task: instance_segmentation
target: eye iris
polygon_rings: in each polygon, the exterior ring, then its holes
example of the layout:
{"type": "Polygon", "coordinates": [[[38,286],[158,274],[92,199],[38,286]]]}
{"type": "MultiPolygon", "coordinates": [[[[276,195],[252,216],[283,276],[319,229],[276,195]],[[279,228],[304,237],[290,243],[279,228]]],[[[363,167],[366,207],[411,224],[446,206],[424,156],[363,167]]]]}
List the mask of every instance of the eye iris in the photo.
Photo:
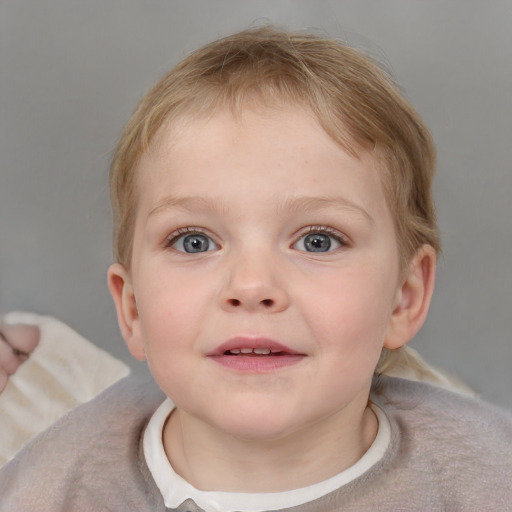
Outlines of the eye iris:
{"type": "Polygon", "coordinates": [[[331,246],[331,241],[329,236],[327,235],[317,233],[315,234],[310,234],[305,237],[304,242],[305,249],[311,252],[325,252],[329,250],[331,246]]]}
{"type": "Polygon", "coordinates": [[[196,234],[186,236],[183,240],[183,246],[186,252],[191,253],[206,252],[209,248],[209,241],[207,237],[203,235],[196,234]]]}

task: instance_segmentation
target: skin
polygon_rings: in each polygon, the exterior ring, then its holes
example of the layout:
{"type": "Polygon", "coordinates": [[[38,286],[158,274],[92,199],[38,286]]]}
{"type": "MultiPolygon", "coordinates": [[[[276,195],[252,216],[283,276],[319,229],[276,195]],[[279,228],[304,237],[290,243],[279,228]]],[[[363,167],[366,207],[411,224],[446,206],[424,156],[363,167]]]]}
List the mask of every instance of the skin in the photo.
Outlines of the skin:
{"type": "Polygon", "coordinates": [[[117,309],[121,330],[134,357],[147,360],[157,383],[177,406],[164,427],[163,443],[174,470],[197,488],[241,492],[276,492],[313,484],[342,471],[357,461],[372,444],[378,428],[377,419],[367,405],[373,373],[382,348],[399,348],[415,334],[425,319],[433,287],[436,254],[428,245],[419,249],[406,273],[401,273],[395,230],[374,160],[368,153],[354,159],[329,137],[310,113],[294,106],[278,109],[246,109],[238,120],[225,110],[205,119],[188,119],[162,130],[149,152],[143,156],[137,170],[139,198],[130,269],[114,263],[109,272],[109,284],[117,309]],[[296,363],[269,371],[242,371],[219,364],[213,355],[221,344],[235,337],[273,339],[301,355],[296,363]],[[207,252],[186,253],[183,243],[192,231],[210,244],[207,252]],[[310,252],[305,248],[310,232],[327,237],[332,246],[325,252],[310,252]]]}
{"type": "Polygon", "coordinates": [[[39,342],[40,333],[38,328],[34,326],[22,324],[17,324],[13,325],[0,323],[0,393],[4,390],[7,384],[9,376],[13,375],[22,363],[27,360],[31,352],[35,349],[39,342]]]}

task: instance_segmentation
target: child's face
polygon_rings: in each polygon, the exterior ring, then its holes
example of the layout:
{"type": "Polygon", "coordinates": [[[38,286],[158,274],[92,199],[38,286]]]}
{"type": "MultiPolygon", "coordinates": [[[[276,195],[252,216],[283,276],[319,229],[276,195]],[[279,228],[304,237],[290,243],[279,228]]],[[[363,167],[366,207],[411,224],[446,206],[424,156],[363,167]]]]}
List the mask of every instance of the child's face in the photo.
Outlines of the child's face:
{"type": "Polygon", "coordinates": [[[357,159],[346,153],[326,134],[312,115],[295,107],[279,110],[246,110],[238,121],[226,110],[210,118],[187,120],[173,129],[166,127],[138,167],[139,198],[131,271],[124,276],[123,305],[129,326],[124,335],[134,356],[147,359],[158,384],[186,416],[221,431],[240,436],[265,438],[286,435],[325,421],[346,421],[366,408],[373,372],[392,325],[391,316],[400,299],[398,251],[392,216],[387,206],[375,163],[367,154],[357,159]],[[256,347],[263,354],[242,354],[256,347]]]}

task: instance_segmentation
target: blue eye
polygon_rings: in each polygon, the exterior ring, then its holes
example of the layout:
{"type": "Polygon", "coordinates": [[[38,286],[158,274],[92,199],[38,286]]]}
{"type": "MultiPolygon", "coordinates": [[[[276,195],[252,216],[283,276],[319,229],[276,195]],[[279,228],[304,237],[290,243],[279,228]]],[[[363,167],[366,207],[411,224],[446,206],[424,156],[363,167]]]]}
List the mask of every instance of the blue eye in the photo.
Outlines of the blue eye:
{"type": "Polygon", "coordinates": [[[339,237],[322,231],[311,232],[301,237],[293,246],[293,248],[301,251],[318,253],[331,251],[337,249],[343,245],[343,244],[339,237]]]}
{"type": "Polygon", "coordinates": [[[201,253],[218,249],[217,245],[211,238],[204,234],[198,233],[189,233],[191,234],[181,235],[172,239],[169,245],[178,251],[188,253],[201,253]]]}

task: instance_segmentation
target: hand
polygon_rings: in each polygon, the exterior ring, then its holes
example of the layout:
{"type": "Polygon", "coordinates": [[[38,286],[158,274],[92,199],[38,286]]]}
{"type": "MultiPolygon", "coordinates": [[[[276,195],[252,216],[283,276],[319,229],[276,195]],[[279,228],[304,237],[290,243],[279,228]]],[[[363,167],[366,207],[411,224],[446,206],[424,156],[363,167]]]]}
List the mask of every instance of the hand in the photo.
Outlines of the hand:
{"type": "Polygon", "coordinates": [[[27,360],[31,352],[35,349],[39,342],[40,336],[40,331],[36,326],[21,324],[12,325],[0,323],[0,394],[6,386],[9,376],[15,373],[18,368],[23,362],[27,360]]]}

